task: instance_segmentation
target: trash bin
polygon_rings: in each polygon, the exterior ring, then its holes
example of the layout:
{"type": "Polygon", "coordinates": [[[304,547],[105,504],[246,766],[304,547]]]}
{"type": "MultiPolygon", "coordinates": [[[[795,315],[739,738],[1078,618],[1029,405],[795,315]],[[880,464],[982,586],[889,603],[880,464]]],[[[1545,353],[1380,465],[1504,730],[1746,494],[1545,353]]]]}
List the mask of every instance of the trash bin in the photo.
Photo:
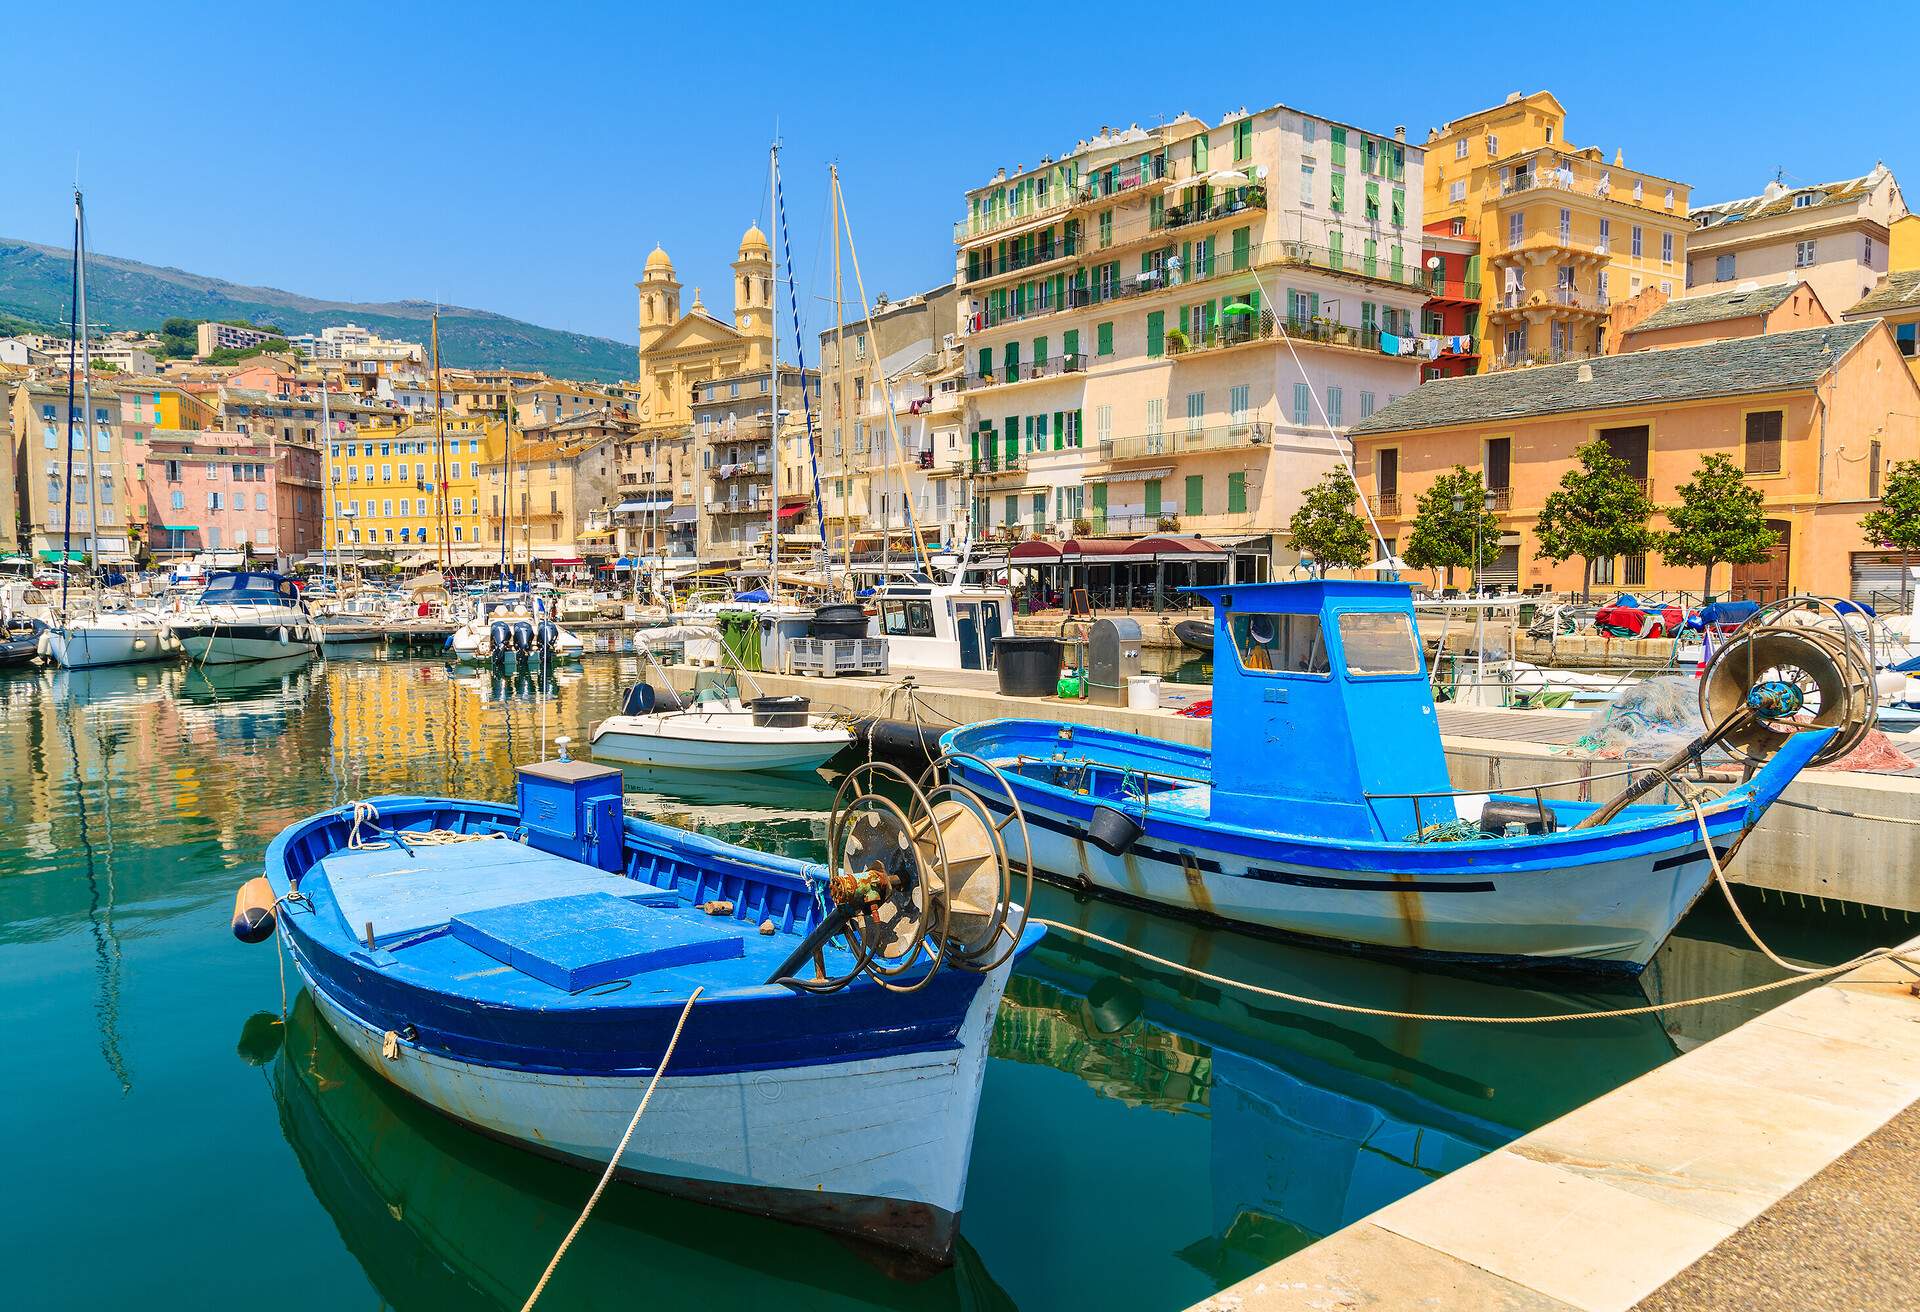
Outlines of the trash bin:
{"type": "Polygon", "coordinates": [[[1132,675],[1127,677],[1127,706],[1134,710],[1157,710],[1160,704],[1161,678],[1156,675],[1132,675]]]}
{"type": "Polygon", "coordinates": [[[753,724],[760,727],[805,727],[810,708],[810,699],[804,696],[789,695],[785,696],[763,696],[748,700],[746,706],[752,713],[753,724]]]}
{"type": "Polygon", "coordinates": [[[833,603],[818,607],[813,614],[810,626],[810,636],[817,639],[861,639],[868,635],[868,621],[862,607],[856,603],[833,603]]]}
{"type": "Polygon", "coordinates": [[[1001,695],[1026,697],[1049,696],[1057,690],[1065,645],[1060,639],[1048,637],[998,637],[993,644],[995,665],[998,672],[998,690],[1001,695]]]}

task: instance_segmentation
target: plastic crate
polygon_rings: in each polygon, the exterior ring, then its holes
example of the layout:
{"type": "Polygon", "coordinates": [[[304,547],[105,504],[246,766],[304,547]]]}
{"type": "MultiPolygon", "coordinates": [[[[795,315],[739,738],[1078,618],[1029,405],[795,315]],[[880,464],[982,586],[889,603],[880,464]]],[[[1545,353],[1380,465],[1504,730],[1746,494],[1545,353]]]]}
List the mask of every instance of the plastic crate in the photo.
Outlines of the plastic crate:
{"type": "Polygon", "coordinates": [[[837,639],[795,638],[787,641],[786,670],[790,673],[832,677],[888,673],[888,644],[885,638],[837,639]]]}

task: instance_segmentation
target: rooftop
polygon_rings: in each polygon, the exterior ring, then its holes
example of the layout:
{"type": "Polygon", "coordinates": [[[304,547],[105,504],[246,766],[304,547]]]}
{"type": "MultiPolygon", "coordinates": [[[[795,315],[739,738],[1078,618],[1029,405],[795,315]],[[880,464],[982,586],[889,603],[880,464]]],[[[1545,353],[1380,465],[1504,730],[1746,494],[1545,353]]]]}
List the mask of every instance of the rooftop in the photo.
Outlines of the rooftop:
{"type": "Polygon", "coordinates": [[[1673,300],[1628,331],[1636,332],[1675,328],[1764,315],[1781,305],[1803,284],[1797,281],[1763,285],[1742,283],[1732,289],[1673,300]]]}
{"type": "Polygon", "coordinates": [[[1565,413],[1808,388],[1828,373],[1840,359],[1879,325],[1869,320],[1667,350],[1653,350],[1458,378],[1430,380],[1351,428],[1351,436],[1490,422],[1565,413]]]}
{"type": "Polygon", "coordinates": [[[1815,209],[1850,203],[1864,198],[1890,174],[1883,163],[1877,163],[1873,170],[1860,177],[1790,189],[1778,180],[1769,183],[1759,195],[1693,207],[1692,215],[1702,228],[1717,228],[1738,222],[1790,213],[1797,209],[1815,209]]]}
{"type": "Polygon", "coordinates": [[[1846,311],[1846,316],[1875,315],[1920,310],[1920,269],[1889,272],[1884,275],[1873,291],[1846,311]]]}

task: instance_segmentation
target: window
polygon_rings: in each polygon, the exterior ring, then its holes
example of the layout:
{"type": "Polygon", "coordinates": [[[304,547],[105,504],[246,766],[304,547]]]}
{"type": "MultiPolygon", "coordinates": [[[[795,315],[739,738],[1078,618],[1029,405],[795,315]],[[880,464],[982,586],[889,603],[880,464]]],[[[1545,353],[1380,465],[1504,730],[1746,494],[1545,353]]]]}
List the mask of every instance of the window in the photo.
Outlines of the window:
{"type": "Polygon", "coordinates": [[[1247,474],[1243,471],[1233,471],[1228,474],[1227,484],[1228,488],[1228,514],[1245,514],[1247,510],[1247,474]]]}
{"type": "MultiPolygon", "coordinates": [[[[1463,202],[1465,198],[1466,185],[1464,181],[1456,181],[1450,184],[1449,195],[1449,201],[1456,203],[1463,202]]],[[[1455,220],[1459,222],[1464,228],[1464,221],[1455,220]]]]}
{"type": "Polygon", "coordinates": [[[1631,230],[1631,255],[1635,258],[1643,257],[1643,230],[1642,226],[1634,225],[1631,230]]]}
{"type": "Polygon", "coordinates": [[[1368,418],[1374,413],[1376,402],[1374,393],[1370,391],[1361,391],[1360,396],[1360,415],[1362,419],[1368,418]]]}
{"type": "Polygon", "coordinates": [[[1795,268],[1809,267],[1815,263],[1817,241],[1811,240],[1796,242],[1795,253],[1795,268]]]}
{"type": "Polygon", "coordinates": [[[1597,252],[1603,254],[1608,253],[1610,248],[1611,221],[1607,218],[1601,218],[1599,222],[1599,238],[1597,246],[1597,252]]]}
{"type": "Polygon", "coordinates": [[[1637,553],[1624,557],[1624,571],[1623,584],[1630,586],[1644,586],[1646,581],[1645,575],[1646,561],[1645,553],[1637,553]]]}
{"type": "Polygon", "coordinates": [[[1350,613],[1339,615],[1338,623],[1346,672],[1351,677],[1418,675],[1422,664],[1409,617],[1398,613],[1350,613]]]}
{"type": "Polygon", "coordinates": [[[1313,165],[1302,163],[1300,171],[1300,195],[1301,203],[1304,208],[1314,208],[1314,174],[1315,170],[1313,165]]]}
{"type": "Polygon", "coordinates": [[[1231,613],[1229,612],[1227,625],[1241,666],[1245,670],[1292,674],[1326,675],[1330,673],[1330,665],[1318,614],[1231,613]]]}
{"type": "Polygon", "coordinates": [[[1489,158],[1497,157],[1499,149],[1497,134],[1489,134],[1486,137],[1486,152],[1489,158]]]}
{"type": "Polygon", "coordinates": [[[1190,516],[1200,516],[1204,514],[1204,475],[1188,475],[1185,480],[1185,513],[1190,516]]]}
{"type": "Polygon", "coordinates": [[[1672,265],[1674,258],[1674,235],[1670,233],[1663,233],[1661,240],[1661,259],[1663,264],[1672,265]]]}
{"type": "Polygon", "coordinates": [[[1229,407],[1231,424],[1239,426],[1247,423],[1248,417],[1250,394],[1249,384],[1231,386],[1229,407]]]}
{"type": "Polygon", "coordinates": [[[1563,207],[1559,212],[1559,239],[1563,245],[1571,241],[1571,210],[1563,207]]]}
{"type": "Polygon", "coordinates": [[[1189,392],[1186,397],[1187,433],[1197,433],[1202,429],[1205,411],[1205,392],[1189,392]]]}
{"type": "Polygon", "coordinates": [[[1468,140],[1463,137],[1456,142],[1456,159],[1466,159],[1468,156],[1468,140]]]}
{"type": "Polygon", "coordinates": [[[170,508],[174,510],[183,510],[185,505],[184,492],[176,490],[171,493],[170,502],[170,508]]]}
{"type": "Polygon", "coordinates": [[[1326,391],[1326,404],[1330,426],[1337,428],[1343,425],[1343,388],[1331,385],[1326,391]]]}
{"type": "MultiPolygon", "coordinates": [[[[931,637],[935,634],[931,602],[922,600],[885,600],[880,603],[881,632],[885,636],[931,637]]],[[[1013,523],[1017,518],[1014,499],[1008,498],[1008,523],[1013,523]]]]}
{"type": "Polygon", "coordinates": [[[1302,382],[1293,385],[1292,421],[1297,426],[1306,426],[1310,421],[1311,392],[1309,384],[1302,382]]]}
{"type": "Polygon", "coordinates": [[[1114,325],[1112,321],[1099,323],[1096,327],[1096,347],[1097,355],[1104,357],[1111,357],[1114,353],[1114,325]]]}
{"type": "Polygon", "coordinates": [[[1113,211],[1109,209],[1100,213],[1098,220],[1099,246],[1105,248],[1112,245],[1113,235],[1113,211]]]}
{"type": "Polygon", "coordinates": [[[267,510],[267,495],[263,492],[259,492],[255,494],[255,507],[256,511],[263,512],[267,510]]]}
{"type": "Polygon", "coordinates": [[[1511,247],[1520,245],[1524,236],[1524,211],[1516,211],[1508,216],[1507,244],[1511,247]]]}
{"type": "Polygon", "coordinates": [[[1164,355],[1164,311],[1154,311],[1147,314],[1146,331],[1146,353],[1149,358],[1157,358],[1164,355]]]}
{"type": "Polygon", "coordinates": [[[1716,256],[1715,261],[1715,281],[1720,282],[1730,281],[1735,278],[1736,258],[1733,253],[1724,253],[1716,256]]]}
{"type": "Polygon", "coordinates": [[[1745,417],[1744,468],[1747,474],[1769,474],[1782,472],[1782,440],[1784,411],[1761,411],[1748,413],[1745,417]]]}

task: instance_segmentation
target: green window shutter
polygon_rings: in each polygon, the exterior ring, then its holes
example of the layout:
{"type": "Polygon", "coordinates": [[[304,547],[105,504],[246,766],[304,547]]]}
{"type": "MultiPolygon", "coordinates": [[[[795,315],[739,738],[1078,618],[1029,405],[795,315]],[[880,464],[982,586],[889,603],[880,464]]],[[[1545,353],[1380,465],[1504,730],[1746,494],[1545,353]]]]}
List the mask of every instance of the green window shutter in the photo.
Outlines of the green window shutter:
{"type": "Polygon", "coordinates": [[[1190,516],[1200,516],[1204,514],[1204,475],[1186,475],[1185,484],[1185,513],[1190,516]]]}
{"type": "Polygon", "coordinates": [[[1106,531],[1107,501],[1107,485],[1103,483],[1093,483],[1090,488],[1090,519],[1095,532],[1102,532],[1106,531]]]}
{"type": "Polygon", "coordinates": [[[1017,468],[1020,440],[1020,426],[1018,417],[1009,416],[1004,429],[1003,443],[1004,459],[1007,468],[1017,468]]]}
{"type": "Polygon", "coordinates": [[[1097,354],[1103,357],[1110,356],[1114,353],[1114,324],[1110,321],[1099,323],[1096,327],[1096,342],[1097,354]]]}
{"type": "Polygon", "coordinates": [[[1404,280],[1405,272],[1402,247],[1397,243],[1390,247],[1390,275],[1395,282],[1400,282],[1404,280]]]}
{"type": "Polygon", "coordinates": [[[977,429],[969,435],[970,437],[970,461],[977,465],[980,458],[980,452],[982,429],[977,429]]]}
{"type": "Polygon", "coordinates": [[[1079,446],[1083,442],[1084,428],[1084,415],[1082,409],[1077,408],[1071,413],[1074,419],[1073,432],[1075,446],[1079,446]]]}
{"type": "Polygon", "coordinates": [[[1151,358],[1161,357],[1164,353],[1164,311],[1153,311],[1147,315],[1147,356],[1151,358]]]}
{"type": "Polygon", "coordinates": [[[1391,203],[1391,222],[1396,226],[1404,226],[1406,195],[1404,189],[1397,188],[1392,192],[1391,203]]]}
{"type": "Polygon", "coordinates": [[[1034,338],[1034,354],[1033,358],[1036,365],[1044,365],[1047,359],[1048,338],[1044,336],[1034,338]]]}
{"type": "Polygon", "coordinates": [[[1242,227],[1233,230],[1231,234],[1232,254],[1232,270],[1243,271],[1250,267],[1250,227],[1242,227]]]}
{"type": "Polygon", "coordinates": [[[1203,132],[1192,139],[1191,154],[1192,165],[1196,174],[1208,168],[1208,136],[1203,132]]]}
{"type": "Polygon", "coordinates": [[[1245,162],[1250,159],[1251,147],[1252,122],[1251,118],[1242,120],[1235,125],[1235,162],[1245,162]]]}
{"type": "Polygon", "coordinates": [[[1079,329],[1070,329],[1063,332],[1063,356],[1071,357],[1079,355],[1079,329]]]}
{"type": "Polygon", "coordinates": [[[1055,411],[1053,419],[1052,449],[1057,451],[1063,449],[1065,442],[1065,411],[1055,411]]]}
{"type": "Polygon", "coordinates": [[[993,371],[992,361],[993,353],[991,346],[979,348],[979,374],[982,379],[988,379],[992,377],[993,371]]]}
{"type": "Polygon", "coordinates": [[[1370,212],[1377,213],[1380,201],[1380,194],[1379,183],[1369,178],[1365,183],[1365,198],[1370,212]]]}
{"type": "Polygon", "coordinates": [[[1344,167],[1346,159],[1347,129],[1340,127],[1332,127],[1331,132],[1330,158],[1332,164],[1337,167],[1344,167]]]}
{"type": "Polygon", "coordinates": [[[969,249],[967,256],[968,281],[976,281],[979,277],[979,251],[975,249],[969,249]]]}
{"type": "Polygon", "coordinates": [[[1377,276],[1377,240],[1369,238],[1365,240],[1363,250],[1363,272],[1369,276],[1377,276]]]}
{"type": "Polygon", "coordinates": [[[1228,514],[1244,514],[1247,510],[1246,481],[1246,472],[1236,471],[1228,474],[1228,514]]]}
{"type": "Polygon", "coordinates": [[[1008,494],[1004,499],[1005,511],[1005,523],[1010,526],[1017,525],[1019,521],[1018,499],[1017,494],[1008,494]]]}
{"type": "MultiPolygon", "coordinates": [[[[1345,174],[1341,172],[1335,172],[1330,175],[1331,195],[1330,206],[1333,211],[1342,213],[1345,209],[1345,174]]],[[[1341,156],[1336,146],[1335,163],[1341,162],[1341,156]]]]}
{"type": "Polygon", "coordinates": [[[1178,311],[1178,328],[1181,333],[1186,334],[1192,331],[1197,331],[1198,325],[1196,321],[1191,331],[1189,325],[1189,307],[1182,305],[1178,311]]]}
{"type": "Polygon", "coordinates": [[[1162,512],[1162,481],[1157,478],[1146,481],[1144,487],[1144,513],[1148,516],[1159,516],[1162,512]]]}
{"type": "Polygon", "coordinates": [[[1336,229],[1329,232],[1328,237],[1328,251],[1330,267],[1335,270],[1343,269],[1343,246],[1344,234],[1336,229]]]}
{"type": "Polygon", "coordinates": [[[1149,199],[1149,217],[1150,229],[1156,230],[1163,226],[1165,206],[1164,196],[1156,195],[1149,199]]]}
{"type": "Polygon", "coordinates": [[[1004,375],[1005,381],[1015,381],[1019,373],[1020,354],[1018,341],[1008,341],[1003,348],[1004,358],[1004,375]]]}

